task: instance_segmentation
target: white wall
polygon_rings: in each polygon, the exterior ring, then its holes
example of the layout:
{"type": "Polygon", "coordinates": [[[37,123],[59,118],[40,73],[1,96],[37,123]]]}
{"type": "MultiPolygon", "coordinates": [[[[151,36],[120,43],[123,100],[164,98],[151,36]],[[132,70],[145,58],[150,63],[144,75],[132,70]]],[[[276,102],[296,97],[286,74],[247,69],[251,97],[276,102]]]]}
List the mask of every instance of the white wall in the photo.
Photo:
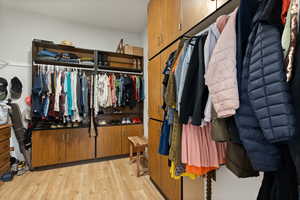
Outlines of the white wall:
{"type": "Polygon", "coordinates": [[[242,179],[238,178],[225,167],[223,167],[217,171],[217,181],[213,183],[213,200],[255,200],[258,194],[259,189],[262,181],[262,175],[258,177],[242,179]]]}
{"type": "MultiPolygon", "coordinates": [[[[0,69],[0,77],[7,78],[8,82],[13,76],[19,77],[23,84],[23,93],[21,98],[16,102],[19,103],[22,112],[26,107],[24,101],[25,97],[30,95],[31,91],[31,43],[33,39],[42,39],[57,42],[64,40],[72,41],[78,47],[110,51],[115,51],[121,38],[124,38],[125,42],[134,45],[139,46],[143,45],[141,35],[133,33],[127,33],[104,30],[81,24],[76,24],[65,21],[61,21],[57,19],[32,13],[23,12],[0,6],[0,59],[7,61],[12,65],[0,69]],[[24,65],[24,67],[11,66],[14,64],[24,65]]],[[[16,153],[17,158],[21,158],[17,151],[16,153]]],[[[13,144],[15,147],[15,140],[13,135],[13,144]]]]}

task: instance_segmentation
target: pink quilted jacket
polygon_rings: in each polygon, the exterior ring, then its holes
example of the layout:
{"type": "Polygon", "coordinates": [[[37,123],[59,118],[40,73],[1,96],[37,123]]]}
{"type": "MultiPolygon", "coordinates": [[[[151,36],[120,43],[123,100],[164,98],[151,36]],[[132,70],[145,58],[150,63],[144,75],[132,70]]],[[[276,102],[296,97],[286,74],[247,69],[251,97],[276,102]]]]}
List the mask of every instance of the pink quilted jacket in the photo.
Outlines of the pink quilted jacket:
{"type": "Polygon", "coordinates": [[[231,15],[227,23],[218,40],[214,49],[209,63],[208,68],[205,74],[205,82],[209,89],[212,100],[213,105],[216,111],[219,118],[225,118],[234,115],[236,111],[239,107],[239,99],[236,69],[236,33],[235,31],[237,8],[231,15]]]}

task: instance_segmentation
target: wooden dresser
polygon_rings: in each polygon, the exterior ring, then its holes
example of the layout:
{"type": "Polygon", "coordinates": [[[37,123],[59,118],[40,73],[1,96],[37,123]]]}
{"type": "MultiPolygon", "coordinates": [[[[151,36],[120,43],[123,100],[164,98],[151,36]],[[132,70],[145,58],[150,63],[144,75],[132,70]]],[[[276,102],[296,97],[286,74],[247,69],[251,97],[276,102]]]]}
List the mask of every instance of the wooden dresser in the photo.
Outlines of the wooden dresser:
{"type": "Polygon", "coordinates": [[[5,125],[0,125],[0,175],[2,175],[4,173],[9,171],[10,167],[10,141],[11,129],[11,125],[9,124],[5,125]]]}

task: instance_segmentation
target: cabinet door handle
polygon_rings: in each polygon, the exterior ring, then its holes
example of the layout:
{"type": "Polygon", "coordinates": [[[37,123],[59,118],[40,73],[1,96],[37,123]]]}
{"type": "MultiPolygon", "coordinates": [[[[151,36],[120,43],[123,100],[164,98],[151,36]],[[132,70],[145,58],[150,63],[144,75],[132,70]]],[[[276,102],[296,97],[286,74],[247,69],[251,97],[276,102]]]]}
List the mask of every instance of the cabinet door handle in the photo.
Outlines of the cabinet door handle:
{"type": "Polygon", "coordinates": [[[178,30],[181,31],[182,29],[182,24],[180,22],[178,25],[178,30]]]}

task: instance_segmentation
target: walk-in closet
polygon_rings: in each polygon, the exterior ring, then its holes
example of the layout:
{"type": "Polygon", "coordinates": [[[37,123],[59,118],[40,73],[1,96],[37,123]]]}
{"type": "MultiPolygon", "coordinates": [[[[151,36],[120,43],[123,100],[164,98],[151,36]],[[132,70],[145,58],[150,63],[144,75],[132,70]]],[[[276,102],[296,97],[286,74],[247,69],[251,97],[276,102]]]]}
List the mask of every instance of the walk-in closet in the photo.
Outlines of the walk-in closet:
{"type": "Polygon", "coordinates": [[[42,0],[16,1],[0,0],[0,200],[92,200],[300,200],[300,110],[299,97],[300,83],[300,36],[299,32],[300,0],[89,0],[85,1],[75,0],[48,1],[42,0]]]}

